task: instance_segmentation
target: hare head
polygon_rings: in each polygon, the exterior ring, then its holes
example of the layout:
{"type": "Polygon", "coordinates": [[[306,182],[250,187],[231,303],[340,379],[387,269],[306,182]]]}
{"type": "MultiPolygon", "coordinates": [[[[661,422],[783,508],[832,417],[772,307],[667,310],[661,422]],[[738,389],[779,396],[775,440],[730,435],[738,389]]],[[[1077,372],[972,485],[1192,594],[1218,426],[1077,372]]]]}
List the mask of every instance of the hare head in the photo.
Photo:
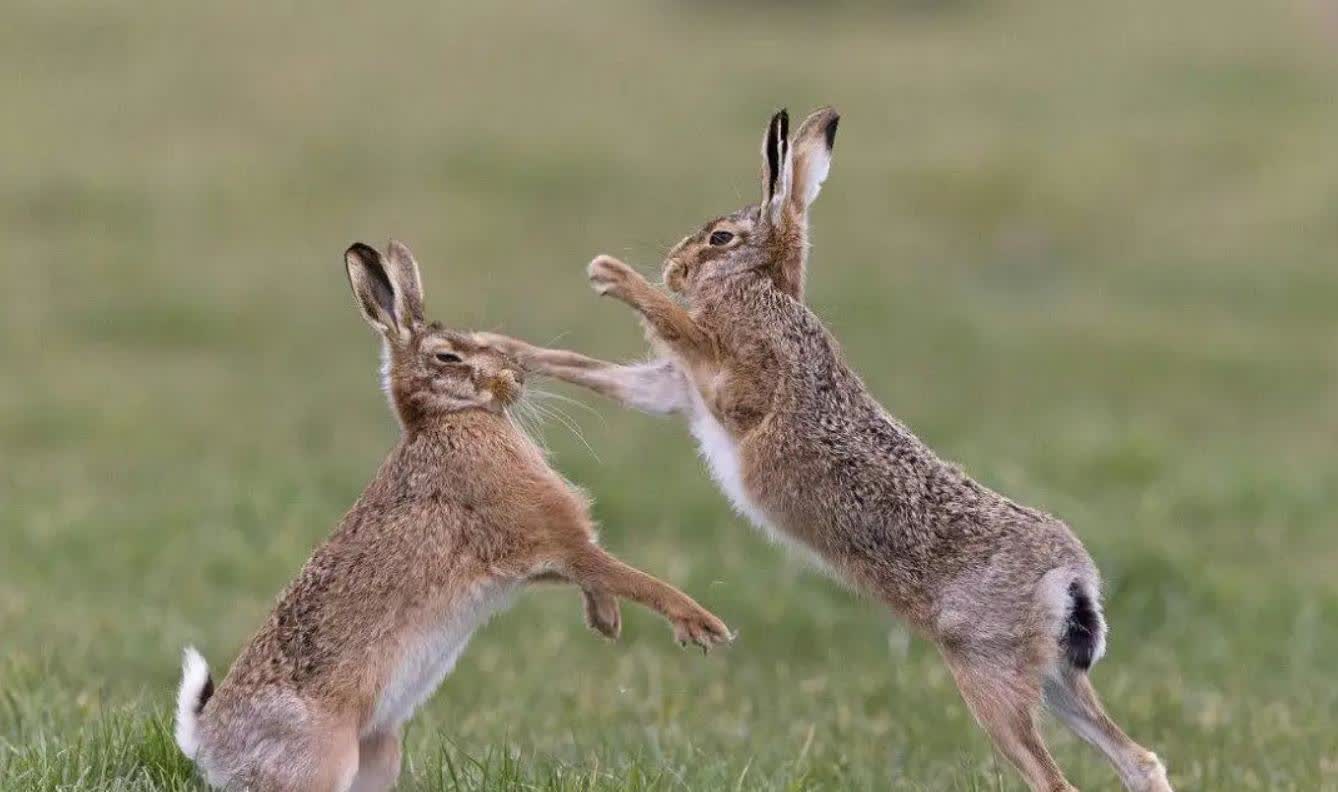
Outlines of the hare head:
{"type": "Polygon", "coordinates": [[[839,117],[835,110],[826,106],[809,115],[791,141],[788,112],[782,109],[772,117],[765,132],[762,149],[761,202],[712,220],[674,246],[666,258],[663,274],[665,285],[675,292],[689,296],[703,285],[723,276],[753,270],[770,276],[781,290],[801,299],[807,244],[808,211],[828,173],[839,117]]]}
{"type": "Polygon", "coordinates": [[[513,359],[476,341],[472,334],[454,331],[424,320],[422,289],[418,265],[407,247],[392,239],[385,256],[364,243],[355,243],[344,254],[349,281],[365,320],[383,336],[383,386],[402,424],[408,427],[436,415],[476,409],[500,413],[522,395],[523,371],[513,359]]]}

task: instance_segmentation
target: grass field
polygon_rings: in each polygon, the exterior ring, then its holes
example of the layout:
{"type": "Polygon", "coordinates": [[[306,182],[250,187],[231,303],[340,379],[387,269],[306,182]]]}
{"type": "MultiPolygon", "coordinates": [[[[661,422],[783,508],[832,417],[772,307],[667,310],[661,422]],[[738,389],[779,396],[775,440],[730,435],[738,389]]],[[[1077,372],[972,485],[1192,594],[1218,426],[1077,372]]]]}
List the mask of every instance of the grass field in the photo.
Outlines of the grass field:
{"type": "MultiPolygon", "coordinates": [[[[995,488],[1065,517],[1084,539],[1106,575],[1111,651],[1093,674],[1116,718],[1165,758],[1179,790],[1338,790],[1338,12],[1324,2],[841,2],[825,13],[802,3],[399,4],[392,9],[310,3],[86,3],[10,1],[0,28],[0,228],[0,790],[198,790],[167,726],[181,646],[191,642],[224,670],[278,592],[371,476],[397,432],[376,385],[376,341],[356,313],[339,256],[351,240],[406,239],[422,260],[430,314],[461,327],[500,329],[613,357],[641,354],[631,313],[588,293],[582,265],[603,250],[651,270],[669,245],[705,218],[754,198],[760,132],[772,108],[837,104],[844,116],[832,176],[816,208],[810,299],[882,401],[940,451],[995,488]]],[[[564,390],[594,410],[571,409],[585,443],[555,422],[545,432],[557,467],[593,492],[606,546],[628,560],[684,586],[740,632],[735,646],[709,657],[680,651],[656,618],[628,607],[623,640],[610,646],[584,630],[575,593],[536,589],[478,635],[455,673],[409,727],[403,790],[1020,790],[969,718],[935,652],[878,609],[786,558],[732,514],[701,468],[684,429],[564,390]]],[[[1050,725],[1056,755],[1082,789],[1115,789],[1114,776],[1095,754],[1050,725]]]]}

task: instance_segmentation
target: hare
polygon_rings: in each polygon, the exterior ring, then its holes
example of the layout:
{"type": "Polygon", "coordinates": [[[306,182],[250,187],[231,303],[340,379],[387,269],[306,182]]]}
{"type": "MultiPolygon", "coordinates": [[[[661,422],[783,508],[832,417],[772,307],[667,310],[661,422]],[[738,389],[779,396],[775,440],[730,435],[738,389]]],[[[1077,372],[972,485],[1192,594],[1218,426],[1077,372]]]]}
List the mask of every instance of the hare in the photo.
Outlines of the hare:
{"type": "Polygon", "coordinates": [[[384,386],[404,432],[366,490],[280,598],[271,616],[246,646],[215,693],[204,659],[194,649],[186,649],[175,731],[176,742],[214,787],[261,792],[362,792],[392,788],[400,768],[400,727],[450,672],[472,633],[528,582],[566,581],[582,589],[588,625],[611,639],[620,632],[619,596],[659,611],[672,625],[677,640],[707,649],[731,638],[724,623],[677,589],[614,558],[598,546],[586,498],[552,469],[531,439],[515,427],[506,410],[522,395],[522,376],[517,363],[466,334],[424,322],[419,268],[407,248],[392,240],[386,257],[362,243],[351,246],[345,256],[348,278],[364,318],[383,336],[384,386]]]}
{"type": "Polygon", "coordinates": [[[663,284],[686,300],[687,309],[616,258],[598,256],[587,271],[595,291],[627,303],[640,314],[659,359],[626,367],[490,334],[484,341],[517,357],[527,370],[582,385],[639,410],[685,414],[712,474],[738,511],[769,533],[814,555],[828,571],[885,603],[938,645],[967,704],[998,748],[1036,790],[1072,790],[1048,752],[1034,721],[1038,703],[1045,702],[1071,730],[1106,754],[1129,790],[1167,791],[1171,789],[1158,757],[1131,741],[1103,710],[1087,674],[1106,644],[1097,570],[1079,540],[1061,520],[995,493],[939,457],[879,404],[844,360],[837,343],[802,299],[806,267],[808,211],[828,173],[839,115],[828,107],[809,115],[791,139],[785,110],[771,118],[762,143],[762,202],[710,221],[676,245],[664,259],[663,284]]]}

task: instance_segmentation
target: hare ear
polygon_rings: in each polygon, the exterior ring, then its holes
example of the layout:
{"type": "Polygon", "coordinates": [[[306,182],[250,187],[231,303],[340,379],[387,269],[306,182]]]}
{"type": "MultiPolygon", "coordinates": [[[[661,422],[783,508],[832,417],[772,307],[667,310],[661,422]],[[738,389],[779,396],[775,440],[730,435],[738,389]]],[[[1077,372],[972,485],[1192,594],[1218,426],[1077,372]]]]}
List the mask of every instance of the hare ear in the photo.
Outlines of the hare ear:
{"type": "Polygon", "coordinates": [[[789,141],[789,119],[787,110],[782,109],[770,118],[763,141],[762,152],[762,205],[763,216],[774,224],[779,221],[782,207],[790,191],[792,166],[789,141]]]}
{"type": "Polygon", "coordinates": [[[349,247],[345,254],[346,269],[349,281],[362,313],[367,322],[389,340],[402,338],[402,331],[396,319],[396,301],[395,290],[385,268],[385,259],[374,248],[359,242],[349,247]]]}
{"type": "Polygon", "coordinates": [[[801,212],[805,211],[817,196],[830,168],[831,157],[840,116],[832,107],[824,107],[812,113],[802,124],[796,134],[793,147],[793,182],[790,199],[793,206],[801,212]]]}
{"type": "Polygon", "coordinates": [[[388,254],[386,262],[386,271],[394,290],[395,300],[395,313],[402,325],[421,324],[424,320],[423,295],[419,267],[412,253],[403,243],[393,239],[388,242],[388,254]]]}

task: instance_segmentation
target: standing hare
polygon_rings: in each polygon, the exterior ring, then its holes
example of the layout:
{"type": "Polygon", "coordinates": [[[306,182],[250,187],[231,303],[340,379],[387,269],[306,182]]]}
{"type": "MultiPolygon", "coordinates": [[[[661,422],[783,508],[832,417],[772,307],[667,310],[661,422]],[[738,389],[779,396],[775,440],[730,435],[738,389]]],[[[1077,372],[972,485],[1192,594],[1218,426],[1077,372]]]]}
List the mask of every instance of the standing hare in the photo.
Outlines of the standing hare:
{"type": "Polygon", "coordinates": [[[1087,673],[1103,651],[1106,631],[1100,607],[1098,573],[1079,540],[1060,520],[988,490],[937,456],[880,405],[844,360],[834,338],[802,300],[807,251],[807,213],[828,173],[839,115],[828,107],[810,115],[791,140],[785,111],[772,117],[763,139],[762,202],[710,221],[669,251],[662,275],[667,288],[685,297],[687,309],[618,260],[601,255],[588,268],[596,292],[619,299],[639,312],[660,359],[623,367],[490,334],[484,341],[515,356],[528,370],[576,383],[646,412],[685,414],[715,480],[741,513],[769,533],[814,555],[826,569],[879,598],[937,644],[974,716],[1034,790],[1072,790],[1048,752],[1035,723],[1036,706],[1044,701],[1070,729],[1106,754],[1129,790],[1171,790],[1158,757],[1133,742],[1103,711],[1087,673]]]}
{"type": "Polygon", "coordinates": [[[547,464],[543,454],[510,420],[506,409],[521,396],[521,375],[514,361],[465,334],[424,322],[419,269],[407,247],[391,241],[387,257],[367,245],[355,244],[346,253],[347,274],[364,317],[383,337],[385,390],[404,430],[402,437],[335,532],[317,549],[215,692],[204,659],[187,648],[177,710],[176,741],[214,787],[259,792],[362,792],[392,788],[400,769],[400,727],[449,673],[473,631],[530,580],[566,581],[582,589],[589,626],[611,639],[620,633],[619,596],[656,610],[672,623],[677,640],[708,648],[730,638],[726,625],[682,592],[619,561],[598,546],[586,499],[547,464]]]}

